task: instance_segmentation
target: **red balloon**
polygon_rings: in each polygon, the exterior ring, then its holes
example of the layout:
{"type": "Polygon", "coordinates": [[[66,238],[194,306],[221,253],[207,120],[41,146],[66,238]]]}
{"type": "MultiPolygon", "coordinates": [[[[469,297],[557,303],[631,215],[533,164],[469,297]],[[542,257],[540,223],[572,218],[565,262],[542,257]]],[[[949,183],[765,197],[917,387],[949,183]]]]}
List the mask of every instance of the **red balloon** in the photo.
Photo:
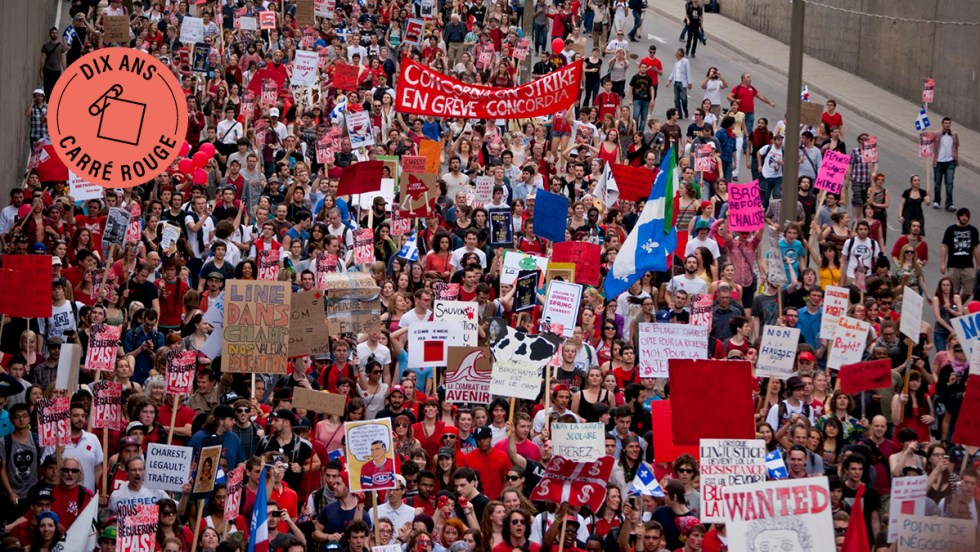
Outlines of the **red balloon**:
{"type": "Polygon", "coordinates": [[[557,54],[563,51],[565,46],[564,40],[560,38],[555,38],[552,43],[552,49],[553,53],[557,54]]]}
{"type": "Polygon", "coordinates": [[[192,159],[187,158],[183,158],[178,163],[178,169],[181,174],[190,174],[194,168],[192,159]]]}
{"type": "Polygon", "coordinates": [[[186,141],[185,140],[179,151],[179,157],[184,157],[188,154],[190,150],[190,146],[188,142],[186,141]]]}
{"type": "Polygon", "coordinates": [[[193,183],[202,185],[207,183],[208,177],[208,173],[202,169],[199,168],[194,171],[193,176],[193,183]]]}
{"type": "Polygon", "coordinates": [[[192,157],[193,163],[194,168],[200,169],[206,166],[210,158],[207,154],[201,151],[197,151],[192,157]]]}
{"type": "Polygon", "coordinates": [[[200,146],[199,151],[206,154],[210,160],[216,154],[216,150],[213,144],[209,143],[205,143],[200,146]]]}
{"type": "Polygon", "coordinates": [[[969,313],[975,313],[980,312],[980,301],[975,300],[968,303],[967,308],[969,313]]]}

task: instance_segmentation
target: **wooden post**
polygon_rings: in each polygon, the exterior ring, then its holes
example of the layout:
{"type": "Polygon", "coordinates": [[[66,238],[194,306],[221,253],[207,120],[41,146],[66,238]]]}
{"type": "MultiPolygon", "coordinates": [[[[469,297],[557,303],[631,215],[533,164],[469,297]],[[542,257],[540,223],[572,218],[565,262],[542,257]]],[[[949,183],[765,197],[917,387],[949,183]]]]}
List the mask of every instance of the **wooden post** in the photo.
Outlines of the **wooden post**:
{"type": "Polygon", "coordinates": [[[515,411],[516,401],[515,397],[510,397],[509,402],[509,413],[508,420],[513,424],[515,411]]]}
{"type": "MultiPolygon", "coordinates": [[[[567,512],[565,516],[561,521],[561,528],[559,536],[559,552],[563,552],[564,547],[564,543],[565,537],[564,537],[567,524],[567,512]]],[[[642,518],[641,521],[642,524],[642,518]]]]}
{"type": "Polygon", "coordinates": [[[377,491],[372,491],[374,506],[372,510],[373,512],[373,517],[374,539],[377,546],[383,546],[380,542],[380,528],[378,523],[379,509],[378,495],[377,491]]]}
{"type": "MultiPolygon", "coordinates": [[[[903,379],[904,379],[902,394],[908,395],[909,385],[909,379],[910,372],[906,370],[906,373],[903,379]]],[[[900,401],[900,423],[904,420],[905,404],[900,401]]]]}
{"type": "MultiPolygon", "coordinates": [[[[168,433],[167,442],[168,445],[172,444],[172,441],[177,412],[179,405],[179,394],[174,394],[170,425],[168,433]]],[[[254,389],[254,379],[253,381],[253,391],[254,389]]]]}
{"type": "MultiPolygon", "coordinates": [[[[101,380],[101,370],[96,368],[95,373],[94,382],[97,383],[101,380]]],[[[88,423],[88,431],[92,432],[94,421],[94,416],[90,416],[88,423]]],[[[105,445],[106,437],[103,438],[104,458],[107,462],[108,459],[108,455],[105,451],[105,445]]],[[[105,490],[103,487],[103,495],[105,495],[105,490]]]]}
{"type": "Polygon", "coordinates": [[[194,525],[194,534],[192,543],[191,552],[196,552],[197,548],[200,530],[200,526],[203,512],[204,499],[199,499],[197,506],[198,510],[197,512],[196,521],[194,525]]]}
{"type": "Polygon", "coordinates": [[[545,416],[545,428],[548,432],[550,440],[550,420],[551,418],[549,410],[551,407],[551,367],[549,362],[545,367],[545,408],[544,412],[545,416]]]}
{"type": "MultiPolygon", "coordinates": [[[[106,464],[108,463],[108,428],[103,428],[102,443],[103,454],[106,464]]],[[[107,470],[103,470],[101,490],[101,496],[108,498],[108,478],[109,474],[107,470]]]]}

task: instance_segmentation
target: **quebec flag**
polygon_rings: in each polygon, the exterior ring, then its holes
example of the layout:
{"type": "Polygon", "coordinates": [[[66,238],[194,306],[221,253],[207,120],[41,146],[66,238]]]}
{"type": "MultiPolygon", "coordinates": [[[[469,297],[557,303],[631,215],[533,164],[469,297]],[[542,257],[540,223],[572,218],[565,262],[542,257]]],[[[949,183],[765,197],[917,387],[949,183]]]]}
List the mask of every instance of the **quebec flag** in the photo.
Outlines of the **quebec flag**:
{"type": "Polygon", "coordinates": [[[667,257],[677,248],[677,239],[676,230],[673,226],[673,210],[674,182],[677,176],[674,148],[671,148],[665,155],[647,201],[632,231],[624,242],[604,283],[605,297],[610,298],[616,297],[625,291],[648,271],[667,271],[667,257]]]}
{"type": "Polygon", "coordinates": [[[784,479],[788,478],[788,473],[783,459],[778,450],[767,453],[765,462],[768,473],[769,479],[784,479]]]}
{"type": "Polygon", "coordinates": [[[397,255],[399,257],[407,260],[411,262],[417,262],[419,259],[418,245],[416,232],[413,230],[406,243],[399,251],[397,255]]]}
{"type": "Polygon", "coordinates": [[[918,131],[922,131],[930,127],[931,125],[925,109],[925,107],[921,107],[918,115],[915,120],[915,129],[918,131]]]}
{"type": "MultiPolygon", "coordinates": [[[[248,545],[247,552],[268,552],[270,544],[268,532],[268,523],[267,498],[265,492],[257,493],[257,495],[251,519],[248,545]]],[[[260,475],[258,489],[264,489],[266,482],[266,469],[263,465],[260,475]]]]}
{"type": "Polygon", "coordinates": [[[639,468],[636,475],[629,488],[628,493],[629,496],[638,496],[642,495],[658,497],[665,497],[664,493],[656,478],[653,469],[644,461],[639,468]]]}

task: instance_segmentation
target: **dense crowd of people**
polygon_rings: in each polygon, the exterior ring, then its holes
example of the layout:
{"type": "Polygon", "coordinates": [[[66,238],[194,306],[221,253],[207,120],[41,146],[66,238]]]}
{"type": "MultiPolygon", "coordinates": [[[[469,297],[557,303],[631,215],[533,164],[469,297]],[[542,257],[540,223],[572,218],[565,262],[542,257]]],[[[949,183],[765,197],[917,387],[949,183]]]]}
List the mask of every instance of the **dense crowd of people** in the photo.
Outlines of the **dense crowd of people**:
{"type": "Polygon", "coordinates": [[[44,148],[50,91],[65,68],[86,53],[109,47],[140,48],[173,69],[187,95],[189,154],[213,150],[200,179],[173,166],[150,182],[76,202],[65,179],[45,180],[42,159],[12,191],[0,217],[4,253],[47,256],[52,262],[51,318],[4,317],[0,331],[0,482],[5,504],[2,551],[50,552],[99,489],[99,549],[115,551],[119,518],[145,502],[160,507],[154,551],[245,552],[257,493],[267,496],[269,552],[365,551],[393,543],[410,552],[534,552],[557,549],[597,552],[728,551],[726,525],[700,522],[699,460],[689,454],[666,459],[653,450],[651,403],[671,397],[667,380],[639,377],[639,323],[690,323],[692,302],[708,296],[712,302],[707,357],[755,362],[766,325],[801,329],[792,378],[757,378],[754,404],[757,436],[784,459],[789,479],[828,475],[838,547],[851,523],[866,523],[870,550],[891,550],[886,537],[892,479],[909,475],[928,476],[927,514],[977,521],[977,447],[953,442],[970,361],[950,322],[977,307],[980,235],[967,208],[955,209],[952,196],[959,142],[948,118],[932,150],[936,190],[923,189],[920,175],[896,176],[861,155],[869,134],[845,122],[830,99],[820,125],[803,129],[799,168],[782,166],[785,123],[755,115],[757,101],[777,106],[752,84],[751,74],[732,75],[726,67],[691,67],[704,31],[705,6],[691,0],[685,14],[686,49],[634,53],[646,7],[642,0],[535,0],[531,14],[520,1],[337,0],[331,17],[316,17],[313,28],[297,25],[298,2],[149,0],[72,0],[69,30],[54,28],[42,49],[36,89],[26,113],[35,154],[44,148]],[[534,335],[539,330],[544,288],[533,311],[514,312],[515,286],[500,282],[504,248],[549,258],[553,243],[534,234],[535,194],[544,189],[569,198],[566,240],[601,245],[600,271],[606,277],[646,202],[603,202],[596,191],[608,165],[658,168],[666,155],[676,155],[678,177],[671,223],[687,238],[665,272],[648,272],[617,297],[589,285],[582,295],[578,320],[538,401],[447,403],[444,370],[409,363],[409,326],[432,319],[438,283],[458,284],[458,300],[477,303],[483,344],[492,318],[534,335]],[[317,257],[337,255],[336,271],[369,275],[380,289],[382,328],[363,334],[330,335],[329,354],[289,358],[289,374],[249,377],[222,370],[221,357],[203,353],[213,326],[206,321],[229,279],[257,280],[260,253],[278,251],[278,277],[299,294],[316,292],[317,257]],[[575,109],[533,119],[479,120],[408,115],[395,109],[399,67],[405,57],[468,83],[510,88],[583,59],[583,87],[575,109]],[[604,501],[597,511],[528,499],[552,458],[551,421],[606,423],[606,453],[616,460],[604,501]],[[436,207],[408,233],[391,213],[399,197],[337,195],[338,178],[348,166],[383,156],[418,155],[424,140],[441,143],[436,207]],[[824,291],[831,285],[851,290],[847,315],[872,325],[863,358],[891,361],[891,385],[857,394],[842,393],[820,332],[824,291]],[[215,435],[222,438],[218,483],[204,501],[144,486],[144,457],[150,442],[200,447],[215,435]],[[398,467],[395,489],[375,495],[351,492],[343,458],[345,421],[390,418],[398,467]],[[124,431],[91,431],[93,372],[83,365],[93,332],[107,325],[122,328],[112,380],[122,384],[124,431]],[[729,232],[728,183],[758,181],[767,225],[756,232],[729,232]],[[37,442],[39,400],[70,396],[71,444],[58,451],[37,442]],[[102,244],[108,209],[141,206],[139,238],[114,248],[102,244]],[[181,350],[197,352],[193,394],[175,401],[164,384],[169,357],[181,350]],[[898,331],[905,287],[925,297],[934,322],[923,322],[916,345],[898,331]],[[292,405],[294,388],[321,389],[348,397],[343,415],[321,415],[292,405]],[[843,194],[820,194],[813,185],[827,150],[850,156],[843,194]],[[943,277],[927,282],[924,268],[931,260],[923,226],[928,206],[941,207],[956,219],[931,245],[943,277]],[[312,89],[288,86],[297,49],[321,52],[320,84],[312,89]],[[201,16],[209,55],[204,72],[193,72],[181,22],[201,16]],[[55,388],[62,345],[82,347],[77,389],[55,388]],[[226,474],[243,463],[246,482],[238,518],[225,521],[226,474]],[[645,462],[660,467],[663,496],[630,496],[630,485],[645,462]],[[513,213],[513,247],[490,247],[490,213],[501,208],[513,213]],[[376,146],[353,149],[344,118],[367,110],[376,146]],[[798,181],[796,221],[780,221],[783,178],[798,181]],[[105,41],[105,16],[130,16],[129,43],[105,41]],[[372,228],[374,263],[354,264],[355,232],[372,228]],[[357,67],[356,91],[334,88],[335,70],[344,63],[357,67]],[[255,75],[281,84],[271,104],[252,93],[255,75]],[[492,203],[475,201],[475,179],[494,177],[492,203]],[[274,13],[275,28],[247,30],[261,10],[274,13]],[[856,491],[863,483],[863,519],[850,519],[856,491]],[[888,209],[898,202],[900,232],[889,235],[888,209]],[[317,144],[332,135],[336,146],[327,159],[318,159],[317,144]],[[710,168],[696,171],[694,157],[709,145],[710,168]],[[164,247],[165,227],[177,227],[179,238],[164,247]],[[425,20],[421,37],[408,32],[415,18],[425,20]]]}

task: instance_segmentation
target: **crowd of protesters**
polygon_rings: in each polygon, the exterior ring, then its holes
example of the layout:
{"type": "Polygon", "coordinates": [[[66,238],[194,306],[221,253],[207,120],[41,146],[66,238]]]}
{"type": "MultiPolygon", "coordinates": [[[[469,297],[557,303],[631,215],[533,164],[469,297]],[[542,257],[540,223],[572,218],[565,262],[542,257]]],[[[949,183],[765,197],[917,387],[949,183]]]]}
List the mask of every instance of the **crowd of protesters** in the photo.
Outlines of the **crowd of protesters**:
{"type": "Polygon", "coordinates": [[[115,550],[118,516],[125,504],[144,499],[160,506],[154,550],[244,552],[257,492],[268,495],[270,552],[366,551],[370,546],[396,544],[411,552],[500,552],[566,549],[592,552],[727,551],[726,526],[700,523],[699,463],[695,457],[660,458],[652,445],[650,404],[670,397],[666,380],[639,378],[638,323],[688,323],[695,296],[713,298],[708,357],[756,362],[762,329],[770,324],[801,329],[793,377],[758,379],[754,403],[758,437],[783,456],[790,478],[829,475],[836,541],[841,546],[848,523],[866,523],[872,550],[890,550],[884,536],[892,478],[918,474],[928,476],[928,514],[977,521],[977,448],[952,441],[970,365],[950,321],[975,309],[980,237],[968,209],[951,204],[959,140],[947,118],[931,159],[956,220],[930,244],[943,277],[927,282],[923,268],[931,261],[923,223],[929,204],[939,209],[940,193],[922,188],[920,175],[895,175],[860,156],[868,134],[845,122],[830,99],[821,126],[803,129],[799,168],[782,167],[785,124],[755,115],[757,101],[776,106],[744,75],[719,67],[693,67],[705,10],[697,0],[687,3],[685,49],[634,53],[646,3],[636,0],[536,0],[531,14],[520,1],[337,1],[334,15],[305,30],[296,23],[297,2],[133,0],[72,0],[69,32],[55,28],[42,50],[35,93],[26,113],[36,151],[46,138],[47,96],[66,65],[101,47],[135,47],[173,68],[187,94],[189,155],[212,145],[204,182],[172,168],[150,182],[75,202],[65,180],[43,181],[36,167],[13,189],[0,217],[3,252],[51,257],[53,276],[50,319],[3,318],[0,414],[4,550],[50,551],[106,479],[97,522],[101,551],[115,550]],[[547,257],[552,245],[533,232],[535,193],[543,188],[570,198],[566,239],[601,245],[601,275],[606,275],[643,208],[643,201],[602,204],[594,191],[608,163],[654,168],[672,151],[680,174],[671,222],[690,237],[668,272],[648,273],[618,297],[605,296],[601,286],[585,288],[574,335],[564,341],[559,365],[539,401],[520,401],[511,420],[506,399],[484,404],[446,403],[445,370],[410,365],[407,337],[410,324],[432,319],[434,283],[459,283],[459,300],[478,303],[481,343],[491,319],[503,318],[522,331],[536,334],[542,308],[514,313],[514,287],[500,282],[503,248],[490,248],[488,212],[499,207],[513,212],[514,250],[547,257]],[[214,328],[204,320],[229,279],[257,279],[259,251],[279,251],[279,277],[299,293],[315,292],[315,260],[321,252],[338,255],[337,271],[368,273],[380,289],[383,328],[365,335],[330,335],[330,354],[289,359],[290,374],[249,378],[227,372],[201,350],[214,328]],[[584,59],[584,82],[576,109],[544,118],[490,121],[410,116],[394,109],[398,70],[403,55],[468,83],[510,87],[584,59]],[[394,235],[392,199],[337,196],[338,176],[349,165],[387,155],[417,155],[422,139],[441,142],[440,198],[414,234],[394,235]],[[548,419],[606,423],[606,451],[616,462],[603,506],[597,512],[527,499],[552,457],[548,419]],[[891,385],[855,395],[840,392],[820,331],[824,291],[829,285],[851,289],[848,315],[872,325],[864,358],[891,360],[891,385]],[[113,379],[124,386],[126,431],[90,432],[92,372],[81,365],[78,390],[55,389],[62,344],[88,346],[93,330],[103,324],[123,327],[113,379]],[[143,486],[143,458],[149,442],[199,446],[210,435],[224,436],[218,485],[203,504],[143,486]],[[378,500],[350,491],[343,462],[344,421],[390,417],[398,462],[397,487],[378,500]],[[241,114],[248,85],[259,70],[288,82],[297,49],[326,51],[320,83],[313,91],[282,85],[273,105],[256,105],[253,117],[241,114]],[[728,231],[728,182],[759,181],[769,231],[728,231]],[[37,443],[39,400],[71,396],[72,444],[58,455],[37,443]],[[165,389],[166,358],[172,351],[198,351],[193,394],[175,404],[165,389]],[[140,238],[119,248],[102,247],[107,211],[136,203],[142,206],[140,238]],[[851,156],[844,192],[819,201],[813,183],[827,149],[851,156]],[[925,296],[931,313],[914,347],[897,329],[906,286],[925,296]],[[206,73],[191,72],[180,24],[190,14],[202,17],[210,54],[206,73]],[[347,395],[344,416],[320,416],[291,404],[297,386],[347,395]],[[662,497],[628,498],[628,488],[642,462],[666,464],[662,497]],[[247,481],[238,519],[224,521],[224,474],[244,462],[247,481]],[[356,110],[370,112],[376,146],[352,150],[343,118],[356,110]],[[128,14],[132,34],[128,44],[107,44],[103,18],[128,14]],[[374,229],[374,264],[353,264],[354,230],[374,229]],[[797,221],[779,221],[783,177],[798,181],[797,221]],[[358,66],[357,90],[346,92],[330,86],[340,62],[358,66]],[[474,178],[494,176],[494,203],[473,207],[474,178]],[[342,131],[334,158],[318,163],[315,144],[337,127],[342,131]],[[239,24],[264,9],[275,13],[276,29],[247,31],[239,24]],[[530,73],[517,58],[524,18],[532,18],[530,73]],[[695,172],[692,152],[710,143],[713,169],[695,172]],[[863,520],[849,519],[856,488],[865,483],[863,520]],[[425,26],[417,45],[406,34],[409,20],[424,16],[425,26]],[[179,227],[180,237],[170,249],[161,245],[164,224],[179,227]],[[898,204],[900,231],[889,235],[888,207],[898,204]],[[398,256],[412,235],[417,238],[418,260],[398,256]],[[770,257],[763,232],[775,234],[782,259],[770,257]],[[257,488],[265,467],[267,489],[257,488]],[[673,97],[656,103],[668,86],[673,97]],[[688,108],[688,95],[704,99],[688,108]]]}

